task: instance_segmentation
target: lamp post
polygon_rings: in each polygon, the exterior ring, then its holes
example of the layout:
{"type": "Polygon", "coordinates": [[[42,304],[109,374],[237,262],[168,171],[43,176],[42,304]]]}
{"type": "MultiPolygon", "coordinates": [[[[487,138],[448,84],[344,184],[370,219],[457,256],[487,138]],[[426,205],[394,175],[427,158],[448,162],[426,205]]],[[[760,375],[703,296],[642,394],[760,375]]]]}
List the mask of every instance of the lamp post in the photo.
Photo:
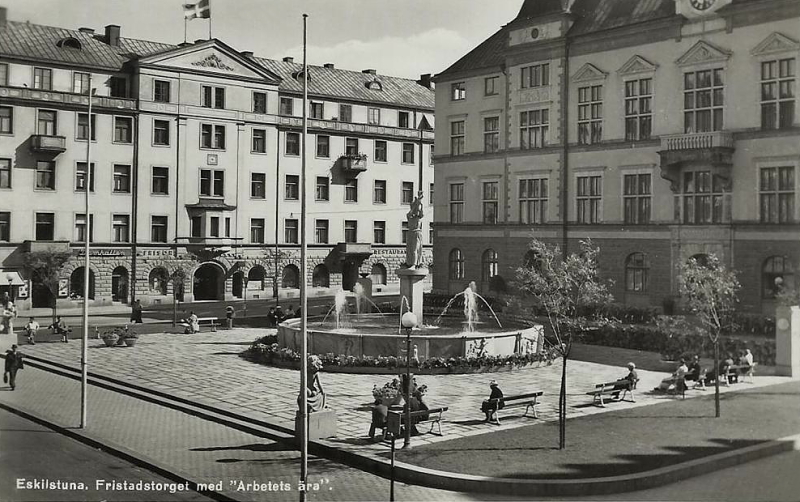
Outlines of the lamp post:
{"type": "Polygon", "coordinates": [[[406,364],[405,395],[405,431],[403,448],[409,448],[410,446],[411,412],[410,408],[411,388],[410,366],[411,354],[411,335],[412,329],[416,327],[418,322],[417,317],[412,311],[406,311],[401,318],[401,325],[406,333],[406,364]]]}
{"type": "Polygon", "coordinates": [[[247,318],[247,294],[249,278],[244,276],[243,280],[244,290],[243,294],[244,298],[244,317],[247,318]]]}

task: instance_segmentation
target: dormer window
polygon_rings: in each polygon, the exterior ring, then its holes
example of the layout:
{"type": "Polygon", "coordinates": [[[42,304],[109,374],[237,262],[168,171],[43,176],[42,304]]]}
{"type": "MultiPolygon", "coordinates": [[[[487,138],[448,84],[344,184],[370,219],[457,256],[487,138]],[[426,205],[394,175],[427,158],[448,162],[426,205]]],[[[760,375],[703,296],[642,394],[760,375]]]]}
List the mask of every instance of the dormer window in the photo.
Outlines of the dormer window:
{"type": "Polygon", "coordinates": [[[81,42],[77,39],[72,37],[67,37],[58,41],[56,45],[61,48],[66,48],[70,49],[81,50],[82,46],[81,42]]]}
{"type": "MultiPolygon", "coordinates": [[[[292,73],[294,79],[300,81],[304,80],[303,79],[304,73],[302,70],[295,72],[292,73]]],[[[310,72],[308,76],[308,81],[309,81],[313,80],[312,79],[310,72]]]]}
{"type": "Polygon", "coordinates": [[[373,90],[382,91],[382,85],[380,81],[376,79],[373,79],[373,80],[366,82],[365,85],[368,89],[373,90]]]}

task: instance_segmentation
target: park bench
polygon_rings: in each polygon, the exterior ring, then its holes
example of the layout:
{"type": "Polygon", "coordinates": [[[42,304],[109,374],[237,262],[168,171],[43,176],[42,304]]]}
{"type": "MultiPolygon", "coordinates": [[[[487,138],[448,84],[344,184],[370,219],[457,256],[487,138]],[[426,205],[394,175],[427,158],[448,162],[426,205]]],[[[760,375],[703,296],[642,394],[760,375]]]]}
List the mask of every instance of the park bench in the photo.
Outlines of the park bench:
{"type": "MultiPolygon", "coordinates": [[[[46,342],[62,342],[63,336],[52,331],[52,330],[46,328],[42,328],[37,331],[34,339],[35,343],[46,342]]],[[[15,329],[15,333],[17,336],[17,344],[21,346],[29,343],[24,330],[19,330],[15,329]]]]}
{"type": "Polygon", "coordinates": [[[635,381],[632,386],[630,380],[624,379],[616,381],[596,384],[594,390],[585,394],[593,396],[593,404],[599,403],[599,407],[605,407],[604,396],[616,394],[619,396],[617,400],[623,401],[626,394],[630,394],[630,402],[635,402],[635,397],[633,391],[637,385],[635,381]]]}
{"type": "Polygon", "coordinates": [[[536,407],[538,403],[538,398],[543,395],[543,391],[537,391],[529,393],[507,396],[500,398],[489,399],[489,404],[494,407],[493,416],[497,425],[500,425],[499,411],[501,402],[503,406],[503,410],[522,406],[526,407],[523,417],[527,416],[528,411],[532,409],[532,418],[538,418],[536,407]]]}
{"type": "MultiPolygon", "coordinates": [[[[431,426],[428,432],[434,434],[441,436],[443,435],[441,426],[442,416],[445,411],[448,411],[448,407],[434,407],[426,410],[410,411],[410,416],[412,424],[416,424],[426,422],[430,422],[431,426]],[[438,427],[438,433],[434,433],[434,427],[438,427]]],[[[401,433],[401,428],[405,421],[405,414],[404,410],[389,410],[386,425],[383,429],[383,438],[385,439],[387,432],[391,432],[395,437],[399,437],[401,433]]],[[[371,432],[373,431],[371,426],[371,432]]]]}
{"type": "Polygon", "coordinates": [[[753,383],[754,381],[754,375],[755,367],[757,364],[755,361],[752,366],[742,365],[733,365],[729,366],[726,373],[725,383],[728,387],[733,379],[736,381],[732,383],[738,383],[740,378],[743,380],[741,380],[743,383],[745,378],[750,377],[750,382],[753,383]],[[743,374],[740,371],[744,369],[748,370],[743,374]]]}
{"type": "MultiPolygon", "coordinates": [[[[205,325],[210,325],[212,333],[217,331],[217,327],[222,325],[217,321],[219,321],[219,317],[203,317],[197,319],[198,327],[205,325]]],[[[189,328],[190,324],[189,325],[188,319],[184,319],[180,326],[185,328],[189,328]]]]}

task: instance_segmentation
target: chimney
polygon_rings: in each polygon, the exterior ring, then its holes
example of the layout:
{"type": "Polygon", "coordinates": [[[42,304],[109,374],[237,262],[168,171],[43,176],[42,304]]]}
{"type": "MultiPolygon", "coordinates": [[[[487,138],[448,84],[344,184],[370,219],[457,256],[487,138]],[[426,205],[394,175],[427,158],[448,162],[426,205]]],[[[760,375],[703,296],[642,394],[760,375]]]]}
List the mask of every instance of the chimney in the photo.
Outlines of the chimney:
{"type": "Polygon", "coordinates": [[[421,74],[419,80],[417,80],[417,83],[422,86],[427,88],[430,89],[432,88],[432,83],[431,74],[421,74]]]}
{"type": "Polygon", "coordinates": [[[196,39],[194,42],[194,44],[197,44],[202,43],[208,41],[205,39],[196,39]]]}
{"type": "Polygon", "coordinates": [[[293,57],[287,57],[289,56],[282,58],[283,62],[292,63],[293,63],[293,57]]]}
{"type": "Polygon", "coordinates": [[[252,58],[254,54],[252,51],[242,51],[241,54],[244,57],[248,58],[252,58]]]}
{"type": "Polygon", "coordinates": [[[120,32],[120,25],[112,25],[105,26],[105,40],[108,45],[116,47],[119,46],[120,32]]]}
{"type": "Polygon", "coordinates": [[[1,7],[0,5],[0,28],[4,28],[6,26],[7,22],[7,8],[5,7],[1,7]]]}
{"type": "Polygon", "coordinates": [[[361,73],[367,74],[376,75],[376,70],[374,69],[365,69],[361,71],[363,72],[361,73]]]}
{"type": "Polygon", "coordinates": [[[334,69],[335,67],[336,66],[332,63],[325,63],[323,66],[328,69],[334,69]]]}
{"type": "Polygon", "coordinates": [[[184,47],[192,45],[191,43],[187,42],[182,42],[178,44],[178,47],[184,47]]]}
{"type": "Polygon", "coordinates": [[[95,31],[93,28],[84,27],[80,27],[79,30],[79,32],[90,35],[93,35],[95,31]]]}

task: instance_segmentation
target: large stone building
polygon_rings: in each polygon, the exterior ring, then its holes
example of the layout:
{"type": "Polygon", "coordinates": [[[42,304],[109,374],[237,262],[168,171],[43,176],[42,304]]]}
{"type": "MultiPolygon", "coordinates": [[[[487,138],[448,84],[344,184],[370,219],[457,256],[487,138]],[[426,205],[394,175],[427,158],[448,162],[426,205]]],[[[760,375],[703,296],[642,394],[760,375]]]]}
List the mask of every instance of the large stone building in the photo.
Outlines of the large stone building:
{"type": "Polygon", "coordinates": [[[736,270],[743,287],[740,297],[743,310],[773,312],[777,277],[792,286],[800,263],[800,125],[796,92],[800,3],[794,0],[525,0],[517,17],[436,77],[437,155],[434,290],[454,292],[473,279],[486,291],[491,277],[499,274],[507,283],[525,258],[532,235],[574,251],[580,239],[590,238],[601,247],[600,268],[613,281],[616,300],[630,305],[672,306],[677,296],[677,269],[687,258],[714,253],[736,270]]]}
{"type": "MultiPolygon", "coordinates": [[[[87,28],[75,30],[8,21],[2,8],[0,24],[0,289],[13,295],[23,308],[48,305],[50,296],[23,267],[23,254],[40,249],[62,249],[74,254],[63,271],[58,296],[63,307],[83,295],[83,243],[87,235],[85,198],[89,87],[93,88],[89,235],[92,242],[90,296],[93,306],[140,299],[144,304],[166,302],[172,293],[171,273],[182,268],[188,275],[183,300],[286,297],[299,295],[300,189],[302,134],[302,65],[289,58],[278,61],[259,58],[214,39],[171,45],[121,37],[121,27],[109,24],[101,34],[87,28]]],[[[395,271],[404,257],[405,215],[417,190],[432,191],[433,92],[429,76],[418,81],[386,76],[373,70],[345,71],[328,64],[309,67],[308,213],[310,295],[327,295],[340,288],[350,289],[360,276],[371,276],[376,291],[400,290],[395,271]]],[[[426,224],[426,252],[430,258],[430,217],[426,224]]]]}

